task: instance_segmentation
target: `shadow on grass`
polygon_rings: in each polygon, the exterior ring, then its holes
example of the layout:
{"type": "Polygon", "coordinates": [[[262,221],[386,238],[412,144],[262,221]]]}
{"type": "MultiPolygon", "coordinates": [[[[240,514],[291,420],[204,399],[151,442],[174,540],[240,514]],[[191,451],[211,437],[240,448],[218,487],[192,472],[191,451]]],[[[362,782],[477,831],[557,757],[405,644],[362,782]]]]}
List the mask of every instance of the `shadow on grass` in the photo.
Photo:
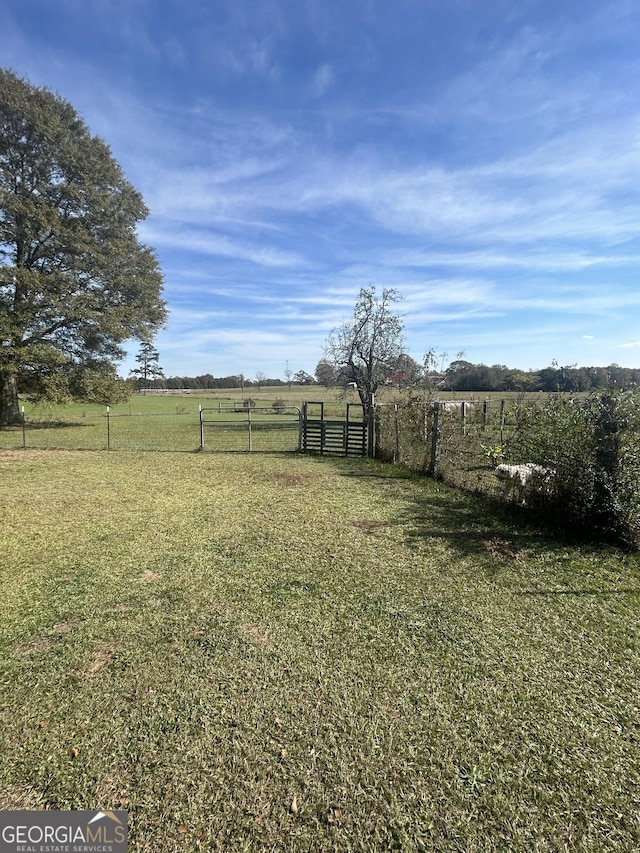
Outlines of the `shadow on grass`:
{"type": "Polygon", "coordinates": [[[333,465],[340,475],[379,483],[382,492],[388,488],[397,490],[398,481],[411,482],[411,489],[406,489],[404,509],[393,518],[391,523],[397,523],[402,528],[405,542],[410,545],[422,545],[430,540],[444,541],[462,557],[475,557],[484,560],[508,562],[521,559],[526,549],[534,548],[537,553],[555,554],[568,547],[592,548],[597,551],[611,544],[597,540],[585,530],[565,530],[555,525],[549,516],[484,496],[468,493],[423,475],[413,473],[399,466],[367,460],[355,460],[321,457],[318,461],[333,465]]]}
{"type": "MultiPolygon", "coordinates": [[[[30,421],[26,422],[25,427],[28,433],[35,430],[50,430],[74,428],[84,428],[97,426],[95,423],[87,422],[75,422],[59,421],[30,421]]],[[[18,429],[22,429],[21,424],[15,428],[18,429]]]]}
{"type": "Polygon", "coordinates": [[[622,595],[640,595],[640,587],[624,587],[626,588],[606,589],[573,589],[551,590],[523,590],[516,594],[522,596],[574,596],[578,597],[585,596],[601,596],[599,597],[622,595]]]}

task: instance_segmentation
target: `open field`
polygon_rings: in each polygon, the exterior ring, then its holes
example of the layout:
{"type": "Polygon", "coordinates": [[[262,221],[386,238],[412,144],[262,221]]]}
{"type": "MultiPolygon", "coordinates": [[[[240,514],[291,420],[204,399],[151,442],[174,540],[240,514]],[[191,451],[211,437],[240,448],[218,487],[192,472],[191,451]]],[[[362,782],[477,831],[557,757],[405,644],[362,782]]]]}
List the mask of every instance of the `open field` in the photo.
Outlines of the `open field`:
{"type": "MultiPolygon", "coordinates": [[[[285,389],[250,390],[243,395],[239,389],[175,395],[163,394],[133,395],[128,402],[110,406],[109,417],[105,406],[83,403],[70,403],[65,405],[35,404],[24,401],[26,428],[0,429],[0,449],[12,449],[24,446],[34,449],[153,450],[191,451],[200,447],[199,407],[207,410],[208,432],[213,434],[215,419],[219,420],[222,426],[238,433],[223,438],[224,449],[249,450],[245,436],[246,414],[230,415],[228,409],[242,408],[244,400],[252,399],[259,408],[251,415],[256,422],[268,420],[282,425],[284,421],[295,419],[295,410],[308,400],[324,402],[326,416],[332,414],[344,417],[345,402],[355,402],[358,396],[352,392],[346,400],[339,400],[339,391],[320,388],[307,390],[293,386],[290,393],[285,389]],[[286,414],[274,415],[267,409],[276,402],[289,407],[286,414]],[[226,424],[230,420],[237,424],[226,424]]],[[[286,440],[267,449],[294,450],[297,446],[296,430],[292,427],[286,440]]],[[[256,435],[253,449],[261,449],[260,436],[256,435]]],[[[215,450],[216,441],[205,440],[205,446],[215,450]]]]}
{"type": "Polygon", "coordinates": [[[2,744],[0,748],[0,808],[127,808],[132,851],[168,851],[630,851],[640,849],[640,557],[611,548],[554,540],[473,498],[378,463],[291,456],[15,451],[0,452],[2,744]]]}
{"type": "MultiPolygon", "coordinates": [[[[135,394],[127,402],[110,406],[109,418],[105,406],[87,403],[73,403],[58,405],[20,401],[24,406],[25,428],[0,429],[0,450],[25,447],[35,449],[192,451],[200,446],[199,408],[208,409],[207,418],[224,422],[230,418],[226,409],[242,406],[247,399],[253,400],[258,408],[264,410],[276,403],[290,407],[288,417],[295,417],[293,407],[301,408],[305,401],[323,402],[325,417],[344,418],[346,403],[358,403],[357,392],[350,390],[345,394],[343,389],[292,385],[290,389],[285,387],[248,388],[243,394],[241,389],[221,389],[204,392],[135,394]]],[[[248,450],[248,443],[242,432],[246,418],[239,414],[237,426],[230,426],[238,435],[221,435],[218,449],[248,450]]],[[[295,431],[292,426],[290,433],[272,447],[262,448],[259,434],[253,449],[293,450],[296,446],[295,431]]],[[[375,399],[381,404],[407,399],[408,392],[385,388],[375,399]]],[[[457,395],[444,392],[437,398],[448,399],[483,400],[491,395],[457,395]]],[[[523,399],[523,394],[501,394],[491,399],[523,399]]],[[[205,435],[205,447],[216,450],[216,439],[208,441],[205,435]]],[[[210,435],[219,432],[211,422],[206,428],[210,435]]],[[[273,416],[272,420],[283,422],[284,417],[273,416]]],[[[263,418],[256,409],[254,420],[263,418]]],[[[529,395],[527,399],[539,399],[539,395],[529,395]]],[[[353,409],[353,417],[357,418],[357,410],[353,409]]]]}

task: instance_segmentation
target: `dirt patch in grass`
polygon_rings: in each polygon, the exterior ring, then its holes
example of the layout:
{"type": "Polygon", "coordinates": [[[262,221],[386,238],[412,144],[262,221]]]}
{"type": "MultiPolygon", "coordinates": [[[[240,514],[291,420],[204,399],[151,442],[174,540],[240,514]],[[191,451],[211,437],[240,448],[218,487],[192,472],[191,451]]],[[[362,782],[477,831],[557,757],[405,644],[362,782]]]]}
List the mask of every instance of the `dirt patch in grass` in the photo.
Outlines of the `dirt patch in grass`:
{"type": "Polygon", "coordinates": [[[286,487],[295,487],[303,485],[308,482],[308,478],[298,474],[292,473],[280,473],[275,477],[275,481],[279,486],[286,487]]]}
{"type": "Polygon", "coordinates": [[[259,481],[272,483],[275,486],[281,488],[294,488],[305,485],[309,483],[309,477],[300,473],[288,471],[273,471],[253,477],[254,482],[259,481]]]}
{"type": "Polygon", "coordinates": [[[523,560],[526,555],[524,551],[516,546],[511,542],[505,539],[498,537],[493,537],[484,541],[484,546],[487,552],[492,556],[497,559],[508,563],[523,560]]]}
{"type": "MultiPolygon", "coordinates": [[[[15,449],[0,450],[0,461],[8,461],[18,463],[20,460],[19,454],[24,454],[24,449],[15,449]]],[[[51,453],[47,450],[30,449],[28,451],[28,456],[29,462],[31,462],[45,458],[51,458],[51,453]]],[[[16,427],[15,430],[12,428],[4,428],[3,431],[15,431],[21,430],[21,427],[16,427]]]]}
{"type": "Polygon", "coordinates": [[[62,636],[73,631],[81,624],[82,620],[79,616],[71,619],[55,623],[49,631],[44,635],[36,636],[31,640],[16,647],[15,651],[21,655],[44,653],[50,650],[60,643],[62,636]]]}
{"type": "Polygon", "coordinates": [[[106,644],[95,650],[89,663],[79,674],[86,678],[90,678],[94,676],[108,664],[114,658],[116,651],[116,647],[112,644],[106,644]]]}

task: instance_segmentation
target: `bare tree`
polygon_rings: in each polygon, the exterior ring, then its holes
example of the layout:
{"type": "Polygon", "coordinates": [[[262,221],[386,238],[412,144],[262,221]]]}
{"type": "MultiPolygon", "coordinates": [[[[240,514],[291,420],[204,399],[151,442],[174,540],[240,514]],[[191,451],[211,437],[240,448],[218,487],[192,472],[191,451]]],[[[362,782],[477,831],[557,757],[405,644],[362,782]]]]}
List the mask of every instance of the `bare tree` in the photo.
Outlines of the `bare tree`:
{"type": "Polygon", "coordinates": [[[259,370],[255,374],[255,380],[258,386],[258,391],[261,391],[262,384],[266,381],[267,377],[265,373],[259,370]]]}
{"type": "Polygon", "coordinates": [[[403,352],[403,324],[400,316],[392,311],[393,304],[401,298],[395,289],[384,289],[379,299],[375,287],[361,289],[354,308],[353,316],[332,332],[326,344],[325,358],[345,380],[345,384],[350,384],[356,388],[367,420],[371,419],[375,393],[393,370],[403,352]]]}

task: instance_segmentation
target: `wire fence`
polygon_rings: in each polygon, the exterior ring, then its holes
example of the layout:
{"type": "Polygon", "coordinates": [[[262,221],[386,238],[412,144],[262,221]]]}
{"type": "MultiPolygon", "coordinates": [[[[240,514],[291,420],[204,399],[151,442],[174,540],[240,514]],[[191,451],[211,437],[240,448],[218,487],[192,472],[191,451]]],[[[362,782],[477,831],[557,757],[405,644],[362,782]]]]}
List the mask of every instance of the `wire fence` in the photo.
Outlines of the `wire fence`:
{"type": "Polygon", "coordinates": [[[586,526],[636,545],[640,539],[640,398],[633,391],[579,398],[568,395],[477,402],[413,400],[377,408],[376,456],[436,477],[452,485],[499,500],[550,513],[563,524],[586,526]]]}
{"type": "Polygon", "coordinates": [[[285,405],[255,406],[251,400],[231,405],[199,406],[178,405],[173,409],[140,412],[112,412],[109,407],[81,409],[33,414],[16,427],[0,430],[0,449],[30,449],[136,451],[182,451],[295,452],[300,449],[301,433],[301,420],[299,407],[285,405]]]}
{"type": "Polygon", "coordinates": [[[85,450],[154,450],[193,451],[199,447],[199,428],[197,415],[177,413],[155,414],[114,414],[103,410],[99,412],[91,410],[79,416],[73,416],[68,419],[49,418],[44,415],[25,419],[21,425],[0,431],[0,448],[13,449],[20,447],[32,449],[85,450]]]}
{"type": "MultiPolygon", "coordinates": [[[[566,394],[479,401],[414,399],[376,407],[375,457],[439,478],[457,487],[529,509],[546,512],[567,526],[579,524],[633,544],[640,544],[640,396],[630,390],[606,395],[576,397],[566,394]]],[[[27,449],[195,451],[203,448],[274,451],[297,450],[300,446],[299,424],[291,406],[274,405],[262,411],[234,404],[232,412],[220,403],[203,417],[192,402],[181,402],[170,409],[136,413],[131,405],[116,412],[101,408],[56,411],[35,410],[16,428],[0,430],[0,449],[27,449]]]]}

